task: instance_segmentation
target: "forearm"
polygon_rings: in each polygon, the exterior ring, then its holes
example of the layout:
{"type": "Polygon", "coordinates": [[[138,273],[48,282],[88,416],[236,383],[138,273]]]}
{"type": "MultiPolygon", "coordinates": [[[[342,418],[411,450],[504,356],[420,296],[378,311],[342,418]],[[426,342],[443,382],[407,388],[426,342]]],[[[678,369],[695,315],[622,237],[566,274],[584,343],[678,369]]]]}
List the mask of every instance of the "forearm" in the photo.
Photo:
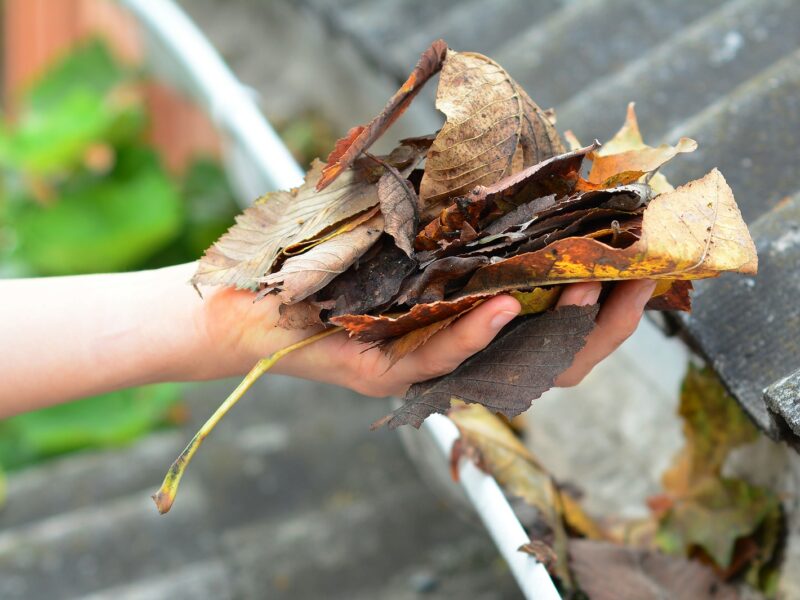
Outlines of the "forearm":
{"type": "Polygon", "coordinates": [[[203,376],[206,337],[202,317],[202,301],[188,283],[194,265],[180,266],[145,272],[0,281],[3,312],[0,328],[1,361],[0,366],[0,417],[67,400],[131,386],[160,381],[195,379],[203,376]]]}

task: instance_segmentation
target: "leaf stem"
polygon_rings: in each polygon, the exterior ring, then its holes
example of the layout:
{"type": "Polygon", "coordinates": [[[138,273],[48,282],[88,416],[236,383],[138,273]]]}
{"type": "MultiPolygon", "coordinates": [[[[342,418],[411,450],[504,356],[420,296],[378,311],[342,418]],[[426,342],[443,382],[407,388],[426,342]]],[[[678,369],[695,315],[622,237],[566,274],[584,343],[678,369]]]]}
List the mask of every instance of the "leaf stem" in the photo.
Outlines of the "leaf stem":
{"type": "Polygon", "coordinates": [[[323,331],[279,350],[267,357],[258,361],[241,382],[197,432],[169,469],[159,490],[152,497],[160,513],[165,514],[170,510],[177,494],[179,483],[190,461],[204,440],[227,413],[244,395],[254,383],[280,359],[288,354],[340,331],[343,327],[334,327],[323,331]]]}

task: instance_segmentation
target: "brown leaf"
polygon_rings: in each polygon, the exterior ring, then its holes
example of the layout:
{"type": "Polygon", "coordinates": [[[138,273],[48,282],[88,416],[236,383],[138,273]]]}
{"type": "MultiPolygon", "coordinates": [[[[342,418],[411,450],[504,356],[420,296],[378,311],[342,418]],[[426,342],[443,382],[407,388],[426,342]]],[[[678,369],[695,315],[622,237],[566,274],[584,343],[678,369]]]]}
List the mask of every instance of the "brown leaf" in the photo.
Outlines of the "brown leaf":
{"type": "Polygon", "coordinates": [[[450,290],[446,289],[455,282],[461,281],[463,286],[465,279],[480,267],[489,263],[489,259],[482,256],[464,258],[456,256],[437,260],[431,263],[422,271],[406,279],[395,302],[397,305],[427,303],[437,302],[444,299],[445,295],[450,290]]]}
{"type": "Polygon", "coordinates": [[[442,320],[414,330],[402,336],[380,342],[379,346],[384,352],[390,360],[390,366],[392,366],[399,360],[420,347],[424,344],[434,335],[447,327],[464,314],[468,312],[480,304],[479,301],[461,313],[455,314],[442,320]]]}
{"type": "Polygon", "coordinates": [[[352,267],[334,280],[320,292],[319,296],[335,303],[330,316],[335,317],[350,314],[361,314],[375,310],[389,303],[397,294],[404,280],[416,267],[416,262],[406,256],[404,252],[398,248],[390,237],[384,235],[380,241],[352,267]]]}
{"type": "Polygon", "coordinates": [[[477,185],[490,185],[516,172],[563,152],[558,135],[547,116],[497,63],[481,54],[448,50],[442,70],[435,106],[446,115],[447,120],[430,149],[420,191],[421,217],[424,221],[437,213],[443,200],[467,192],[477,185]]]}
{"type": "Polygon", "coordinates": [[[440,70],[448,48],[443,40],[435,40],[428,49],[423,52],[416,66],[406,81],[392,97],[380,113],[367,124],[352,128],[345,137],[337,141],[334,149],[328,157],[322,176],[317,184],[317,190],[323,190],[342,173],[389,128],[394,121],[400,117],[428,79],[440,70]]]}
{"type": "Polygon", "coordinates": [[[483,300],[490,295],[474,295],[460,298],[456,300],[446,300],[429,304],[416,304],[410,311],[395,316],[385,315],[376,316],[365,314],[349,314],[330,318],[330,322],[347,330],[352,337],[364,342],[376,342],[404,335],[418,328],[427,326],[455,315],[459,315],[483,300]]]}
{"type": "Polygon", "coordinates": [[[659,527],[656,541],[663,550],[687,555],[701,549],[720,570],[733,573],[733,569],[740,569],[753,561],[755,573],[773,557],[782,520],[780,502],[773,492],[742,480],[722,477],[722,468],[731,449],[753,442],[758,436],[757,429],[711,371],[690,367],[681,392],[680,413],[684,421],[683,427],[686,443],[672,465],[662,476],[666,493],[660,498],[659,527]],[[742,540],[762,533],[766,534],[756,551],[745,556],[737,556],[742,540]]]}
{"type": "Polygon", "coordinates": [[[637,549],[600,541],[572,539],[568,545],[572,571],[581,589],[593,600],[697,600],[701,599],[736,600],[739,596],[735,589],[725,584],[709,568],[698,563],[648,550],[637,549]]]}
{"type": "Polygon", "coordinates": [[[325,286],[336,277],[345,271],[377,241],[383,230],[384,220],[383,215],[378,215],[350,231],[341,234],[315,246],[303,254],[291,257],[284,262],[280,270],[260,279],[267,287],[265,291],[278,290],[278,295],[283,303],[290,304],[301,301],[325,286]]]}
{"type": "Polygon", "coordinates": [[[304,329],[315,326],[323,325],[320,315],[321,307],[317,304],[307,300],[290,305],[282,304],[279,307],[279,319],[277,323],[278,327],[291,330],[298,329],[304,329]]]}
{"type": "Polygon", "coordinates": [[[375,185],[367,179],[368,171],[359,167],[347,169],[335,184],[322,192],[316,192],[314,187],[321,174],[322,164],[315,160],[302,186],[288,191],[273,192],[261,198],[236,219],[236,224],[211,247],[205,253],[192,280],[194,284],[234,286],[238,288],[257,289],[260,278],[269,272],[284,247],[313,238],[325,230],[376,205],[378,201],[375,185]]]}
{"type": "Polygon", "coordinates": [[[757,268],[757,258],[754,245],[729,188],[719,171],[714,170],[703,178],[656,197],[644,211],[641,240],[626,248],[614,248],[589,238],[570,238],[557,241],[538,251],[518,255],[479,269],[464,288],[461,294],[496,293],[507,290],[578,281],[648,278],[691,279],[715,276],[723,270],[754,274],[757,268]]]}
{"type": "Polygon", "coordinates": [[[440,240],[452,240],[458,238],[461,229],[467,224],[474,228],[478,227],[479,222],[491,212],[501,214],[521,205],[527,205],[529,213],[535,209],[538,213],[548,207],[549,203],[539,203],[540,198],[550,195],[560,197],[569,194],[577,181],[581,165],[585,155],[596,146],[590,146],[577,151],[559,155],[531,166],[516,174],[507,177],[490,186],[477,186],[466,195],[457,198],[439,213],[437,218],[431,221],[418,235],[414,246],[419,250],[431,250],[439,247],[440,240]]]}
{"type": "MultiPolygon", "coordinates": [[[[635,182],[645,174],[653,172],[680,153],[693,152],[697,147],[697,142],[688,138],[681,138],[675,146],[664,145],[654,148],[645,144],[640,132],[634,109],[634,103],[629,103],[626,122],[610,141],[593,154],[592,168],[587,178],[588,184],[601,186],[618,185],[635,182]]],[[[657,193],[672,191],[671,187],[662,175],[650,181],[657,193]]]]}
{"type": "Polygon", "coordinates": [[[648,310],[669,311],[683,311],[687,312],[691,311],[691,300],[690,293],[692,289],[692,282],[687,280],[677,280],[661,279],[658,283],[652,297],[648,302],[645,308],[648,310]]]}
{"type": "Polygon", "coordinates": [[[481,468],[492,475],[508,494],[519,497],[538,510],[539,517],[553,535],[552,545],[557,557],[555,568],[560,578],[566,582],[570,581],[567,560],[567,535],[563,520],[561,495],[551,476],[539,463],[524,444],[517,438],[503,421],[484,407],[476,404],[466,405],[459,403],[450,411],[449,416],[459,429],[462,452],[471,457],[479,457],[481,468]]]}
{"type": "Polygon", "coordinates": [[[385,220],[385,230],[387,234],[391,235],[398,247],[402,249],[410,258],[413,253],[413,241],[416,235],[418,220],[417,195],[410,183],[393,167],[387,164],[387,170],[381,177],[378,183],[378,195],[380,208],[385,220]]]}
{"type": "Polygon", "coordinates": [[[483,405],[510,418],[527,410],[531,402],[552,386],[557,376],[571,364],[576,353],[583,347],[586,338],[593,328],[598,305],[588,306],[564,306],[549,312],[519,318],[506,327],[484,350],[468,359],[448,375],[413,385],[407,393],[404,404],[391,414],[377,422],[374,426],[386,424],[392,429],[409,423],[418,428],[427,416],[435,412],[445,413],[449,409],[452,398],[483,405]]]}

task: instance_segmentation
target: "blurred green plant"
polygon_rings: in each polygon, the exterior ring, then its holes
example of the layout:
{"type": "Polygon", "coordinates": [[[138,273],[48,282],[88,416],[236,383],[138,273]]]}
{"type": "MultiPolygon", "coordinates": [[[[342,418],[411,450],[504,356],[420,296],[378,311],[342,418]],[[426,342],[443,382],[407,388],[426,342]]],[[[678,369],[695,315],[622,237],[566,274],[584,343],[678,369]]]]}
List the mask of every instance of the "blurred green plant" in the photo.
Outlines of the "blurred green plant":
{"type": "MultiPolygon", "coordinates": [[[[33,276],[133,270],[193,260],[232,224],[238,210],[220,164],[210,159],[200,157],[179,180],[165,171],[156,152],[144,140],[148,114],[138,91],[143,73],[118,63],[103,42],[90,39],[63,56],[25,90],[12,123],[0,118],[0,274],[33,276]]],[[[54,455],[85,448],[121,444],[175,420],[175,408],[181,398],[181,385],[163,384],[107,394],[17,416],[0,423],[0,465],[13,470],[54,455]]]]}

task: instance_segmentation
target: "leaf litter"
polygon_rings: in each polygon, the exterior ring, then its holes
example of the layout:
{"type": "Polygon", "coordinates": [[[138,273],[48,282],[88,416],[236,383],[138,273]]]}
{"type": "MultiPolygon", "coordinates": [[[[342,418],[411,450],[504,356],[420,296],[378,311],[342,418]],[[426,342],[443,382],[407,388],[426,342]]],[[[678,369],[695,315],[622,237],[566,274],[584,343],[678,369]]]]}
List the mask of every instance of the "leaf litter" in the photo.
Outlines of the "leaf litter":
{"type": "MultiPolygon", "coordinates": [[[[325,325],[325,330],[261,360],[203,427],[172,466],[154,499],[161,513],[170,510],[186,466],[209,432],[261,374],[287,353],[341,331],[388,354],[393,364],[490,297],[507,292],[521,301],[524,315],[504,328],[489,346],[464,362],[450,374],[412,385],[402,406],[373,426],[420,425],[432,412],[450,413],[461,432],[461,448],[469,456],[479,456],[507,489],[535,505],[547,527],[554,572],[566,588],[601,586],[596,567],[608,560],[650,589],[670,590],[669,573],[685,573],[690,592],[711,585],[705,567],[646,548],[636,556],[605,547],[614,536],[582,512],[576,500],[561,490],[495,414],[510,418],[527,410],[570,364],[591,333],[601,305],[553,307],[564,284],[583,281],[658,280],[648,308],[689,311],[691,280],[732,272],[756,274],[756,251],[725,177],[716,169],[699,179],[674,188],[657,169],[670,160],[696,148],[696,142],[684,137],[673,146],[650,147],[643,142],[632,103],[622,128],[607,143],[584,146],[567,131],[568,151],[555,127],[554,112],[542,110],[498,63],[478,53],[454,51],[439,39],[425,51],[408,79],[373,121],[353,128],[337,143],[325,163],[315,160],[301,187],[270,193],[256,201],[202,257],[192,284],[231,286],[279,296],[282,327],[325,325]],[[374,157],[367,150],[405,110],[425,83],[441,71],[435,105],[445,116],[444,127],[434,134],[402,140],[388,156],[374,157]],[[567,533],[590,538],[576,545],[567,533]]],[[[679,503],[703,497],[686,483],[670,490],[669,510],[661,515],[661,539],[669,539],[672,548],[699,548],[719,566],[714,578],[737,559],[737,540],[754,533],[752,524],[743,525],[719,545],[680,530],[679,503]]],[[[741,489],[710,490],[737,501],[741,489]]],[[[533,541],[526,551],[543,553],[540,541],[533,541]]],[[[719,597],[729,597],[721,586],[719,597]]]]}

